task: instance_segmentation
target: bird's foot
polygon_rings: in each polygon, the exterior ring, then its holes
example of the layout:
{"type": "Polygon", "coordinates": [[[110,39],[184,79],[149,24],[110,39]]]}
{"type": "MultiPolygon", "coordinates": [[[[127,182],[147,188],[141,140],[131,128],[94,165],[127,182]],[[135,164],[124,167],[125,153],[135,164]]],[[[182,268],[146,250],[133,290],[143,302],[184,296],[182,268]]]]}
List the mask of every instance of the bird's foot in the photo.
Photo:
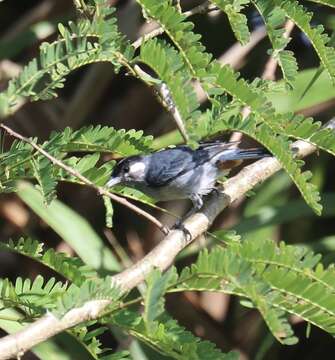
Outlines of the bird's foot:
{"type": "Polygon", "coordinates": [[[224,194],[224,190],[223,186],[219,187],[214,187],[212,191],[212,194],[215,196],[219,196],[223,194],[224,194]]]}
{"type": "Polygon", "coordinates": [[[169,234],[170,230],[167,226],[163,225],[160,229],[161,231],[165,236],[169,234]]]}
{"type": "Polygon", "coordinates": [[[178,219],[173,227],[173,229],[180,230],[182,231],[187,241],[187,242],[191,241],[192,237],[192,235],[188,229],[186,228],[181,219],[178,219]]]}

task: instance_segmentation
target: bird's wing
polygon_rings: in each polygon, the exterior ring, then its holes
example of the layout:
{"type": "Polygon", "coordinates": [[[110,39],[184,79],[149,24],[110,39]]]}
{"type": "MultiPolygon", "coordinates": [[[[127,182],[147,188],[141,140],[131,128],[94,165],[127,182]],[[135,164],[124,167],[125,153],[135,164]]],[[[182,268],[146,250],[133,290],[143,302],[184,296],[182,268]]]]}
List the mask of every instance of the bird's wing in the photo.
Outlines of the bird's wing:
{"type": "Polygon", "coordinates": [[[155,153],[151,155],[150,163],[150,167],[146,175],[146,180],[147,184],[154,187],[158,187],[166,185],[173,180],[191,170],[199,166],[200,166],[221,154],[224,155],[226,151],[228,156],[222,160],[234,160],[244,157],[235,155],[241,151],[236,148],[239,142],[214,142],[212,143],[203,143],[195,150],[183,145],[170,149],[166,149],[155,153]]]}
{"type": "Polygon", "coordinates": [[[237,147],[241,142],[242,141],[237,141],[227,142],[217,141],[209,142],[203,141],[205,142],[199,142],[199,148],[204,148],[211,147],[216,146],[214,147],[226,148],[237,147]]]}
{"type": "Polygon", "coordinates": [[[150,167],[146,175],[146,181],[150,186],[157,187],[166,185],[179,176],[187,172],[195,167],[199,164],[208,161],[208,157],[207,152],[203,151],[195,156],[195,151],[186,146],[178,146],[178,147],[157,152],[151,155],[150,163],[150,167]]]}

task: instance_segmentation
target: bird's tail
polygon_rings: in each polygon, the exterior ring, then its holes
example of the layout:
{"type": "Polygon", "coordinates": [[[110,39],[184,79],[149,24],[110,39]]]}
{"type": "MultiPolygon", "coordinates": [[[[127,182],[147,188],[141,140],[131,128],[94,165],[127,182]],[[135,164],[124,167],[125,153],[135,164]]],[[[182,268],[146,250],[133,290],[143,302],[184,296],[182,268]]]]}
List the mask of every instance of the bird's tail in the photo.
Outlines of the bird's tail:
{"type": "Polygon", "coordinates": [[[235,148],[237,149],[233,149],[225,151],[226,152],[222,154],[222,160],[237,160],[252,159],[256,159],[273,156],[272,155],[268,150],[267,150],[263,148],[255,148],[243,149],[235,148]]]}

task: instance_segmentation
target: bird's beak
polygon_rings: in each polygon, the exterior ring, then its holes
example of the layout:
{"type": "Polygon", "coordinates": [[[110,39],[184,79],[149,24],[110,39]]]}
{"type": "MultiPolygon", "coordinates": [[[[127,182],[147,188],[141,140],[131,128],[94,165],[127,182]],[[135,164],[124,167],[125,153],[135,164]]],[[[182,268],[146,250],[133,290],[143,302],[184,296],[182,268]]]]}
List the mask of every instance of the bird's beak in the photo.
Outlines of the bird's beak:
{"type": "Polygon", "coordinates": [[[112,177],[106,184],[107,187],[112,187],[116,185],[121,183],[122,181],[121,177],[112,177]]]}

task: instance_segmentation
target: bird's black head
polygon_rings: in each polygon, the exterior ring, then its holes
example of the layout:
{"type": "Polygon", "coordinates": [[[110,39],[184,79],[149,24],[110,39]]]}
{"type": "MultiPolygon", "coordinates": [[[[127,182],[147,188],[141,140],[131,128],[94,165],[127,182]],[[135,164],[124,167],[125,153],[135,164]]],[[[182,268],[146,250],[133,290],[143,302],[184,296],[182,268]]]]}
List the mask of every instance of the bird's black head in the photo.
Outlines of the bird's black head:
{"type": "Polygon", "coordinates": [[[147,166],[146,162],[144,157],[138,156],[132,156],[127,158],[123,159],[117,163],[113,170],[111,177],[107,183],[107,186],[110,187],[114,186],[118,184],[124,184],[138,182],[145,182],[145,177],[147,166]]]}

